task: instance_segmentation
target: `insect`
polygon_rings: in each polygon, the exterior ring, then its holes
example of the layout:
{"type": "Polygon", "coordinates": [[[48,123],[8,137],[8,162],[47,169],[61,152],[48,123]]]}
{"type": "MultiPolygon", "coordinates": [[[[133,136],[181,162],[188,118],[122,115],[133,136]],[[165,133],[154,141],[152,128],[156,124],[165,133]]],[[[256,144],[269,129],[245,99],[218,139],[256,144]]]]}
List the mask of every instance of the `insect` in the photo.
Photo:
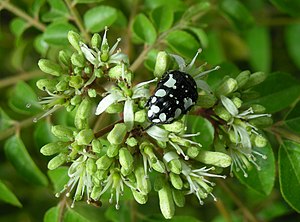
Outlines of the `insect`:
{"type": "Polygon", "coordinates": [[[182,114],[186,114],[193,106],[196,102],[198,98],[197,85],[193,77],[187,73],[177,70],[175,70],[166,72],[158,83],[154,93],[148,100],[146,105],[148,109],[147,115],[149,120],[152,122],[152,125],[157,124],[166,124],[171,123],[175,120],[179,118],[182,114]]]}

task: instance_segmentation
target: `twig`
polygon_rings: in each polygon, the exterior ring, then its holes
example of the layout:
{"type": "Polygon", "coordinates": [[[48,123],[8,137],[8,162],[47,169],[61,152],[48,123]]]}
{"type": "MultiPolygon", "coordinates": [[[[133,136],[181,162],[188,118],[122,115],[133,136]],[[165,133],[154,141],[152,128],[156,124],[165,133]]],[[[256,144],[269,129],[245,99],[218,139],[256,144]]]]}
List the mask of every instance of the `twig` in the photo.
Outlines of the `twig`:
{"type": "Polygon", "coordinates": [[[15,76],[2,79],[0,79],[0,89],[16,83],[17,82],[21,80],[28,80],[32,79],[36,77],[42,76],[44,74],[41,71],[37,70],[30,72],[26,72],[19,74],[15,76]]]}
{"type": "Polygon", "coordinates": [[[222,201],[218,199],[218,200],[214,202],[219,211],[227,222],[232,222],[232,219],[228,211],[225,207],[222,201]]]}
{"type": "Polygon", "coordinates": [[[300,143],[300,135],[286,129],[279,127],[272,127],[266,130],[276,135],[277,136],[283,137],[287,139],[291,140],[295,142],[300,143]]]}
{"type": "Polygon", "coordinates": [[[46,26],[39,21],[33,18],[27,14],[27,13],[15,6],[7,0],[4,0],[0,2],[0,7],[2,7],[6,9],[19,17],[23,18],[25,20],[31,25],[35,27],[41,31],[45,31],[46,27],[46,26]]]}
{"type": "Polygon", "coordinates": [[[63,222],[64,220],[64,214],[67,202],[67,196],[65,195],[63,195],[63,199],[60,201],[59,206],[58,218],[58,222],[63,222]]]}

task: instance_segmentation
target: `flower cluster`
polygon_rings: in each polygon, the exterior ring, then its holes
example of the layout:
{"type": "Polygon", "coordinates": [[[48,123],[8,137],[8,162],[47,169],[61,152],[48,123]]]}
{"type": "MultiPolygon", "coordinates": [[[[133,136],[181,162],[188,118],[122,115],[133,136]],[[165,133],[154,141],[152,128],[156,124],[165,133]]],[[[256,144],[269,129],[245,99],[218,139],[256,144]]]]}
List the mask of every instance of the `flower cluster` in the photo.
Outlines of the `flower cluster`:
{"type": "Polygon", "coordinates": [[[73,196],[73,207],[75,201],[82,200],[85,196],[88,203],[95,201],[104,201],[104,194],[110,192],[109,202],[115,204],[116,209],[120,209],[120,198],[126,189],[130,190],[135,200],[141,204],[145,204],[152,189],[158,192],[160,208],[165,218],[172,218],[175,212],[175,205],[179,207],[184,206],[186,195],[193,194],[198,198],[200,204],[209,196],[216,200],[212,193],[214,185],[210,178],[226,178],[219,174],[223,168],[229,167],[243,170],[246,176],[246,167],[251,163],[258,167],[255,161],[255,155],[265,156],[254,150],[252,146],[263,147],[266,143],[258,128],[260,123],[269,120],[269,115],[263,114],[263,107],[256,105],[242,105],[242,98],[254,85],[259,83],[258,78],[263,79],[263,74],[244,72],[234,79],[229,78],[214,91],[204,80],[206,74],[220,67],[205,71],[205,65],[195,68],[195,62],[200,49],[190,64],[186,65],[182,57],[164,52],[158,54],[154,72],[155,79],[136,84],[133,81],[133,73],[129,67],[128,57],[117,48],[120,38],[111,48],[108,43],[106,28],[102,39],[98,33],[93,35],[90,46],[83,42],[78,34],[74,32],[69,32],[68,38],[75,51],[72,55],[64,51],[59,52],[59,64],[43,59],[39,61],[39,66],[44,72],[52,75],[52,79],[42,79],[37,82],[38,88],[49,93],[41,102],[48,111],[45,115],[64,105],[68,111],[75,110],[74,127],[58,125],[52,127],[52,132],[59,140],[41,147],[41,153],[45,155],[56,155],[48,162],[48,167],[51,171],[64,164],[69,165],[68,175],[69,181],[57,196],[63,193],[68,196],[73,196]],[[193,137],[201,136],[201,132],[188,133],[184,115],[169,124],[155,125],[147,120],[147,109],[145,105],[151,93],[150,84],[162,77],[169,67],[188,73],[195,79],[201,98],[195,108],[197,114],[197,110],[206,110],[210,114],[205,116],[218,128],[214,150],[203,149],[201,144],[193,141],[193,137]],[[90,126],[91,117],[106,115],[105,113],[114,114],[118,121],[95,133],[90,126]],[[93,101],[99,101],[96,107],[93,101]],[[222,144],[223,150],[216,144],[222,144]],[[155,174],[154,179],[149,174],[155,174]]]}

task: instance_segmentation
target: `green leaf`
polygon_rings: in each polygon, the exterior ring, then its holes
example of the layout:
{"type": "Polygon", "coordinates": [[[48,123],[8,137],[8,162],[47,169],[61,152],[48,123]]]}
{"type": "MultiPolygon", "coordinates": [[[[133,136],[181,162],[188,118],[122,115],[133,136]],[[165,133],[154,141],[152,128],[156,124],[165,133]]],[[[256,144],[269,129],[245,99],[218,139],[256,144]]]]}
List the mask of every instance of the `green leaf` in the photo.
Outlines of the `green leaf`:
{"type": "Polygon", "coordinates": [[[255,71],[260,71],[269,72],[271,64],[271,44],[270,46],[271,41],[270,37],[269,30],[266,26],[256,26],[251,29],[250,29],[245,33],[246,37],[246,41],[250,52],[250,61],[249,61],[252,67],[255,71]]]}
{"type": "Polygon", "coordinates": [[[41,7],[45,4],[46,1],[44,0],[34,0],[34,1],[31,6],[30,9],[30,10],[33,15],[33,17],[38,17],[41,7]]]}
{"type": "Polygon", "coordinates": [[[278,9],[291,15],[297,17],[299,17],[300,5],[300,1],[296,0],[270,0],[278,9]]]}
{"type": "Polygon", "coordinates": [[[266,113],[274,113],[288,107],[291,104],[299,97],[300,93],[300,86],[299,82],[290,75],[286,73],[279,72],[275,72],[270,74],[265,81],[258,85],[259,86],[254,87],[254,91],[257,91],[260,95],[260,97],[256,99],[251,101],[250,103],[255,103],[263,105],[266,109],[266,113]]]}
{"type": "Polygon", "coordinates": [[[54,187],[54,191],[55,193],[59,193],[62,190],[69,180],[68,171],[68,167],[59,167],[54,170],[50,170],[48,171],[48,175],[54,187]]]}
{"type": "Polygon", "coordinates": [[[125,204],[121,206],[119,210],[117,210],[113,207],[108,207],[105,213],[105,217],[110,221],[114,222],[127,221],[131,221],[129,206],[125,204]]]}
{"type": "Polygon", "coordinates": [[[42,17],[42,20],[48,22],[62,19],[63,18],[68,18],[69,16],[69,11],[63,0],[50,0],[52,1],[47,1],[50,5],[51,8],[49,12],[44,14],[42,17]]]}
{"type": "Polygon", "coordinates": [[[209,31],[211,32],[207,32],[207,36],[208,40],[207,48],[204,50],[203,50],[202,54],[205,59],[208,63],[209,64],[218,64],[225,61],[225,55],[223,47],[221,41],[221,37],[219,32],[215,31],[209,31]]]}
{"type": "Polygon", "coordinates": [[[21,36],[28,27],[30,26],[27,22],[20,18],[14,18],[10,24],[10,28],[12,32],[17,38],[21,37],[21,36]]]}
{"type": "Polygon", "coordinates": [[[0,180],[0,191],[1,195],[0,196],[0,200],[4,201],[5,202],[18,207],[22,207],[22,205],[12,191],[0,180]]]}
{"type": "Polygon", "coordinates": [[[285,31],[285,40],[288,52],[291,58],[299,69],[300,69],[300,44],[299,40],[300,32],[300,25],[298,24],[294,24],[286,26],[285,31]]]}
{"type": "Polygon", "coordinates": [[[289,128],[298,133],[300,133],[300,102],[298,102],[294,107],[288,114],[284,122],[289,128]]]}
{"type": "Polygon", "coordinates": [[[16,170],[16,171],[28,181],[32,183],[37,185],[46,186],[48,185],[48,181],[47,177],[43,174],[34,162],[27,151],[21,139],[17,136],[12,136],[5,142],[4,149],[6,155],[8,160],[9,160],[16,170]]]}
{"type": "Polygon", "coordinates": [[[207,150],[210,146],[212,143],[214,139],[214,128],[210,122],[207,119],[200,116],[190,115],[188,115],[187,122],[191,132],[195,133],[200,132],[200,135],[193,137],[193,141],[200,143],[202,145],[202,149],[203,149],[207,150]]]}
{"type": "Polygon", "coordinates": [[[57,207],[53,207],[49,209],[48,209],[44,216],[43,222],[59,222],[59,207],[55,206],[57,207]]]}
{"type": "Polygon", "coordinates": [[[133,22],[132,29],[134,30],[132,30],[135,34],[137,36],[144,42],[151,45],[152,44],[155,42],[157,36],[156,31],[152,23],[151,22],[144,14],[140,13],[135,18],[133,22]]]}
{"type": "Polygon", "coordinates": [[[248,177],[244,177],[243,173],[241,170],[238,172],[234,172],[239,181],[246,186],[251,189],[264,196],[266,196],[270,194],[273,188],[275,179],[275,161],[273,152],[272,148],[269,143],[268,145],[262,148],[254,148],[254,150],[268,157],[266,158],[268,159],[263,159],[263,158],[257,155],[256,156],[256,162],[258,166],[260,166],[261,170],[258,170],[253,164],[251,169],[247,171],[248,177]]]}
{"type": "Polygon", "coordinates": [[[5,131],[3,130],[7,129],[13,125],[13,121],[11,119],[4,111],[0,106],[0,132],[5,131]]]}
{"type": "Polygon", "coordinates": [[[35,39],[34,40],[34,46],[35,50],[39,53],[40,53],[44,58],[49,48],[49,45],[44,41],[43,36],[44,35],[37,35],[35,39]]]}
{"type": "Polygon", "coordinates": [[[73,2],[77,4],[82,3],[83,4],[94,3],[98,3],[103,1],[105,0],[74,0],[73,2]]]}
{"type": "Polygon", "coordinates": [[[157,55],[159,51],[155,49],[152,50],[148,53],[146,58],[144,62],[144,64],[147,69],[151,71],[153,71],[155,66],[156,60],[157,55]]]}
{"type": "Polygon", "coordinates": [[[209,43],[207,42],[209,42],[207,33],[202,29],[201,28],[193,27],[189,27],[189,30],[194,33],[200,43],[202,49],[203,48],[207,48],[209,43]]]}
{"type": "Polygon", "coordinates": [[[89,32],[97,32],[102,31],[105,27],[106,26],[111,26],[116,20],[118,16],[117,10],[114,8],[109,6],[105,6],[101,5],[103,6],[94,7],[89,10],[85,13],[83,18],[85,26],[89,32]]]}
{"type": "Polygon", "coordinates": [[[251,14],[245,6],[240,1],[236,0],[222,0],[220,4],[220,8],[221,10],[225,15],[233,24],[237,29],[242,30],[246,30],[254,23],[254,19],[251,14]]]}
{"type": "Polygon", "coordinates": [[[299,199],[300,193],[300,189],[298,189],[300,186],[300,144],[290,141],[284,141],[282,145],[280,146],[279,151],[279,179],[281,192],[286,202],[294,209],[300,214],[300,204],[299,199]]]}
{"type": "Polygon", "coordinates": [[[38,104],[38,100],[37,96],[33,90],[29,85],[22,81],[19,81],[11,93],[9,99],[9,104],[11,108],[15,111],[19,113],[26,114],[35,114],[41,111],[41,107],[39,103],[38,104]]]}
{"type": "Polygon", "coordinates": [[[64,46],[69,45],[68,38],[67,40],[67,35],[70,30],[77,31],[75,27],[72,25],[66,22],[54,22],[47,26],[47,27],[43,35],[43,40],[47,43],[51,45],[58,46],[64,46]]]}
{"type": "Polygon", "coordinates": [[[193,58],[200,46],[196,39],[190,34],[184,31],[176,30],[178,31],[174,31],[167,35],[166,39],[167,41],[168,46],[175,52],[182,55],[183,56],[189,58],[193,58]]]}
{"type": "Polygon", "coordinates": [[[51,129],[52,124],[48,121],[46,120],[41,120],[36,124],[35,125],[34,136],[34,140],[38,148],[40,148],[46,144],[51,143],[49,142],[54,142],[56,139],[54,135],[52,134],[51,129]]]}
{"type": "Polygon", "coordinates": [[[77,212],[69,208],[68,208],[64,216],[64,222],[89,222],[89,220],[84,217],[77,212]]]}
{"type": "Polygon", "coordinates": [[[184,10],[186,9],[186,5],[180,0],[163,0],[165,1],[159,0],[145,0],[145,4],[144,2],[146,8],[154,9],[160,7],[165,6],[173,10],[173,11],[184,10]]]}
{"type": "Polygon", "coordinates": [[[164,6],[163,7],[159,7],[155,9],[151,12],[151,18],[158,32],[159,33],[167,30],[171,27],[173,23],[173,19],[174,15],[173,16],[173,11],[171,8],[164,6]]]}

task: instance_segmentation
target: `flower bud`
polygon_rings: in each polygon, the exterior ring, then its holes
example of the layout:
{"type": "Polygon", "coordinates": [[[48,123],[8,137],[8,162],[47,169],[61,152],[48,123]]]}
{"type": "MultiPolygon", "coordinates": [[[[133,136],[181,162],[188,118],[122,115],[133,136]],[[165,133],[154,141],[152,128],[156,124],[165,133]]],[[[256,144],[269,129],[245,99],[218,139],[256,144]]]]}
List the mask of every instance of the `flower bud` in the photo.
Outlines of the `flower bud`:
{"type": "Polygon", "coordinates": [[[234,97],[231,99],[234,104],[237,108],[240,108],[241,107],[243,102],[240,98],[236,97],[234,97]]]}
{"type": "Polygon", "coordinates": [[[246,84],[241,88],[245,89],[248,89],[263,82],[266,79],[267,75],[263,72],[256,72],[252,74],[251,74],[249,79],[246,84]]]}
{"type": "Polygon", "coordinates": [[[261,135],[253,134],[251,136],[251,141],[253,141],[254,145],[257,147],[262,148],[260,147],[264,147],[266,146],[268,141],[266,141],[268,140],[261,135]]]}
{"type": "Polygon", "coordinates": [[[91,197],[93,200],[97,200],[101,197],[100,196],[102,190],[102,187],[97,185],[94,185],[91,193],[91,197]]]}
{"type": "Polygon", "coordinates": [[[222,106],[219,106],[219,105],[215,107],[214,110],[214,111],[216,114],[217,115],[222,119],[228,122],[232,117],[230,113],[222,106]]]}
{"type": "Polygon", "coordinates": [[[73,111],[75,108],[75,106],[74,106],[70,104],[71,105],[67,105],[66,107],[66,111],[69,112],[73,111]]]}
{"type": "Polygon", "coordinates": [[[68,81],[64,80],[59,81],[56,85],[56,90],[62,92],[68,89],[69,88],[69,84],[68,81]]]}
{"type": "Polygon", "coordinates": [[[76,135],[75,140],[76,141],[78,145],[89,145],[90,143],[94,138],[94,134],[92,129],[84,129],[82,130],[76,135]]]}
{"type": "Polygon", "coordinates": [[[99,158],[96,162],[97,167],[99,170],[103,170],[106,171],[111,165],[113,161],[113,158],[108,157],[107,155],[103,155],[103,156],[99,158]]]}
{"type": "Polygon", "coordinates": [[[43,146],[40,150],[40,151],[43,155],[48,156],[61,152],[65,150],[69,144],[68,142],[64,142],[59,141],[55,142],[49,143],[43,146]]]}
{"type": "Polygon", "coordinates": [[[72,141],[74,138],[73,134],[73,130],[72,130],[68,127],[61,125],[55,125],[57,126],[52,126],[51,131],[56,137],[64,141],[72,141]]]}
{"type": "Polygon", "coordinates": [[[149,179],[146,175],[142,164],[140,163],[139,162],[135,168],[134,172],[136,179],[137,187],[141,192],[143,195],[148,194],[151,190],[151,184],[149,179]]]}
{"type": "Polygon", "coordinates": [[[267,116],[261,116],[263,117],[258,117],[254,119],[249,120],[249,122],[250,124],[260,128],[264,128],[272,125],[273,123],[273,119],[271,117],[267,116]]]}
{"type": "Polygon", "coordinates": [[[53,158],[48,162],[48,168],[49,170],[53,170],[60,166],[66,162],[68,157],[66,154],[61,153],[59,154],[53,158]]]}
{"type": "Polygon", "coordinates": [[[199,150],[198,147],[194,146],[189,146],[187,150],[187,154],[190,158],[194,158],[199,154],[199,150]]]}
{"type": "Polygon", "coordinates": [[[143,194],[142,193],[137,191],[133,189],[131,189],[133,195],[135,200],[140,204],[145,204],[147,202],[148,198],[148,196],[143,194]]]}
{"type": "Polygon", "coordinates": [[[83,68],[79,67],[75,66],[77,67],[74,67],[73,72],[78,76],[82,76],[83,68]]]}
{"type": "Polygon", "coordinates": [[[121,113],[123,111],[124,105],[120,103],[115,103],[111,105],[104,111],[110,114],[121,113]]]}
{"type": "Polygon", "coordinates": [[[101,78],[103,75],[103,71],[100,69],[94,69],[94,74],[97,78],[101,78]]]}
{"type": "Polygon", "coordinates": [[[60,51],[59,52],[58,59],[60,63],[68,67],[71,65],[71,61],[70,61],[71,59],[69,55],[66,51],[62,50],[60,51]]]}
{"type": "Polygon", "coordinates": [[[157,158],[153,151],[152,147],[151,145],[146,143],[142,143],[140,147],[142,150],[143,148],[143,151],[148,157],[152,163],[155,163],[157,160],[157,158]]]}
{"type": "Polygon", "coordinates": [[[92,142],[92,151],[96,153],[101,153],[103,147],[99,139],[93,139],[92,142]]]}
{"type": "Polygon", "coordinates": [[[68,34],[68,40],[73,47],[79,52],[81,52],[80,44],[79,43],[81,40],[81,38],[79,34],[73,31],[69,31],[68,34]]]}
{"type": "Polygon", "coordinates": [[[208,95],[199,95],[198,98],[197,102],[197,106],[199,106],[203,108],[210,108],[214,106],[217,100],[217,99],[214,95],[210,94],[206,94],[208,95]]]}
{"type": "Polygon", "coordinates": [[[250,77],[250,73],[251,75],[250,71],[247,70],[242,72],[236,77],[236,79],[238,87],[239,88],[241,88],[246,84],[250,77]]]}
{"type": "Polygon", "coordinates": [[[147,119],[147,115],[145,110],[140,110],[136,112],[135,111],[134,117],[134,121],[138,123],[144,123],[147,119]]]}
{"type": "Polygon", "coordinates": [[[224,168],[230,166],[232,162],[231,157],[228,155],[224,153],[219,152],[207,151],[199,151],[199,152],[198,156],[194,158],[196,160],[205,164],[213,165],[216,166],[224,168]]]}
{"type": "Polygon", "coordinates": [[[85,65],[86,60],[85,59],[84,55],[81,53],[76,53],[76,52],[72,54],[71,59],[72,64],[75,66],[83,68],[85,65]]]}
{"type": "Polygon", "coordinates": [[[91,44],[92,48],[97,49],[100,47],[101,41],[101,36],[97,33],[93,34],[93,35],[91,39],[91,44]]]}
{"type": "Polygon", "coordinates": [[[170,124],[165,124],[164,123],[163,128],[166,130],[170,132],[179,133],[180,133],[184,130],[185,126],[186,125],[182,122],[184,121],[176,121],[170,124]]]}
{"type": "Polygon", "coordinates": [[[172,189],[172,193],[173,199],[175,203],[178,207],[183,207],[185,204],[185,199],[184,192],[180,190],[172,189]]]}
{"type": "Polygon", "coordinates": [[[108,156],[112,158],[117,156],[119,152],[120,147],[119,146],[119,145],[112,144],[108,146],[107,151],[108,152],[106,152],[108,156]]]}
{"type": "Polygon", "coordinates": [[[92,107],[92,101],[88,98],[84,98],[80,104],[78,108],[74,119],[74,123],[77,129],[83,129],[87,127],[88,125],[88,119],[90,116],[91,111],[92,107]]]}
{"type": "Polygon", "coordinates": [[[160,51],[157,55],[154,71],[153,73],[155,77],[161,78],[166,71],[168,70],[169,62],[169,55],[164,51],[160,51]]]}
{"type": "Polygon", "coordinates": [[[105,170],[101,170],[98,168],[97,161],[96,163],[98,170],[95,172],[94,177],[95,178],[99,180],[100,181],[106,180],[108,176],[108,172],[105,170]]]}
{"type": "Polygon", "coordinates": [[[232,78],[229,78],[223,82],[219,86],[216,90],[215,93],[218,97],[222,95],[225,96],[237,90],[237,82],[236,80],[232,78]]]}
{"type": "Polygon", "coordinates": [[[254,113],[258,114],[262,114],[266,112],[266,108],[263,106],[259,104],[251,104],[251,107],[254,113]]]}
{"type": "Polygon", "coordinates": [[[123,147],[119,151],[119,159],[120,165],[126,169],[126,170],[131,171],[133,170],[133,161],[134,163],[133,157],[129,150],[128,149],[123,147]]]}
{"type": "Polygon", "coordinates": [[[89,174],[93,175],[96,171],[97,170],[97,166],[94,159],[90,158],[88,158],[86,162],[86,170],[89,174]]]}
{"type": "Polygon", "coordinates": [[[95,98],[97,95],[97,93],[95,89],[90,89],[92,88],[88,89],[88,96],[92,98],[95,98]]]}
{"type": "Polygon", "coordinates": [[[171,219],[173,216],[175,212],[175,207],[174,203],[171,189],[168,184],[165,184],[162,189],[158,191],[159,201],[160,209],[163,215],[166,219],[171,219]]]}
{"type": "Polygon", "coordinates": [[[79,104],[82,100],[81,96],[79,95],[75,95],[75,96],[71,98],[70,103],[75,106],[79,104]]]}
{"type": "Polygon", "coordinates": [[[170,171],[176,174],[180,174],[182,169],[181,163],[179,159],[172,159],[169,163],[168,161],[168,165],[167,163],[169,170],[170,168],[170,171]]]}
{"type": "Polygon", "coordinates": [[[45,90],[53,91],[57,88],[55,87],[58,82],[56,79],[41,79],[37,81],[36,84],[36,85],[39,89],[44,91],[45,90]]]}
{"type": "Polygon", "coordinates": [[[165,178],[164,175],[159,175],[155,177],[154,184],[154,190],[157,192],[162,189],[166,181],[165,182],[165,178]]]}
{"type": "Polygon", "coordinates": [[[181,190],[183,186],[183,182],[180,176],[180,175],[172,173],[171,171],[169,174],[171,185],[172,183],[173,187],[179,190],[181,190]]]}
{"type": "Polygon", "coordinates": [[[130,147],[135,147],[138,143],[138,141],[133,137],[129,137],[127,138],[125,143],[130,147]]]}
{"type": "Polygon", "coordinates": [[[156,171],[160,173],[165,173],[166,171],[166,169],[164,163],[160,160],[156,159],[158,160],[156,162],[151,164],[151,167],[156,171]]]}
{"type": "Polygon", "coordinates": [[[126,135],[127,131],[126,125],[123,123],[117,123],[119,124],[115,124],[114,128],[111,130],[107,136],[107,140],[112,144],[121,144],[123,141],[126,135]]]}
{"type": "Polygon", "coordinates": [[[105,45],[104,43],[101,47],[101,56],[100,54],[101,61],[106,62],[108,61],[109,57],[109,47],[107,43],[105,45]]]}
{"type": "Polygon", "coordinates": [[[60,76],[63,72],[63,68],[62,70],[61,66],[54,62],[46,59],[40,59],[38,63],[39,68],[44,72],[48,74],[56,76],[60,76]]]}
{"type": "Polygon", "coordinates": [[[70,78],[69,85],[74,88],[77,89],[81,88],[83,86],[84,82],[84,80],[80,77],[82,76],[71,76],[70,78]]]}

